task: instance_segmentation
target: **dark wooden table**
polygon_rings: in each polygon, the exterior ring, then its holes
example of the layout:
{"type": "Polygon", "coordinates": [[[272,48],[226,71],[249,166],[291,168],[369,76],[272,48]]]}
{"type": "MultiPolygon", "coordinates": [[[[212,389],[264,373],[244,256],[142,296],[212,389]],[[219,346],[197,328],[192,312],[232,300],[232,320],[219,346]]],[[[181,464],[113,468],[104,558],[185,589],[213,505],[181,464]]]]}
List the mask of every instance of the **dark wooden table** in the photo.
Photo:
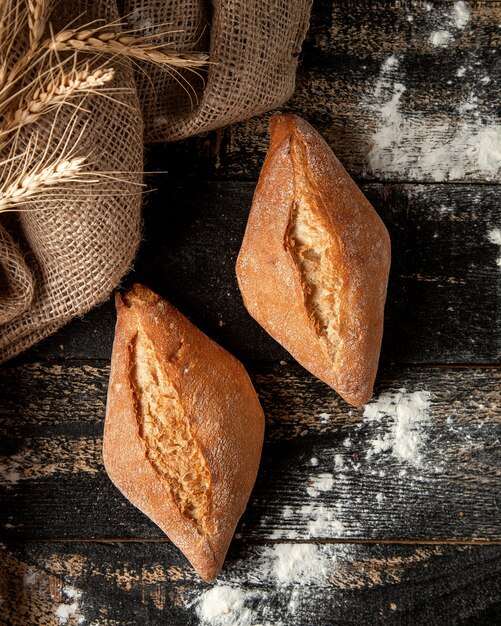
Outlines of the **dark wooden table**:
{"type": "Polygon", "coordinates": [[[350,409],[335,393],[304,371],[245,313],[233,271],[255,184],[267,145],[267,114],[203,138],[148,149],[147,169],[169,172],[148,178],[155,190],[144,198],[144,241],[134,267],[124,284],[142,281],[178,306],[194,323],[244,362],[259,392],[268,421],[261,470],[247,512],[242,519],[220,580],[213,588],[203,584],[158,528],[127,502],[109,481],[102,466],[101,443],[114,320],[112,303],[105,304],[0,369],[2,400],[0,410],[0,623],[7,625],[249,625],[501,624],[500,266],[501,262],[499,77],[500,2],[385,2],[316,0],[293,99],[283,108],[302,115],[321,131],[379,212],[392,236],[393,256],[382,358],[375,393],[380,410],[384,397],[393,401],[383,411],[350,409]],[[421,399],[422,407],[409,427],[414,439],[409,453],[399,450],[399,407],[421,399]],[[243,603],[233,612],[206,622],[209,599],[228,597],[229,587],[243,603]],[[277,571],[284,554],[300,559],[288,574],[277,571]]]}

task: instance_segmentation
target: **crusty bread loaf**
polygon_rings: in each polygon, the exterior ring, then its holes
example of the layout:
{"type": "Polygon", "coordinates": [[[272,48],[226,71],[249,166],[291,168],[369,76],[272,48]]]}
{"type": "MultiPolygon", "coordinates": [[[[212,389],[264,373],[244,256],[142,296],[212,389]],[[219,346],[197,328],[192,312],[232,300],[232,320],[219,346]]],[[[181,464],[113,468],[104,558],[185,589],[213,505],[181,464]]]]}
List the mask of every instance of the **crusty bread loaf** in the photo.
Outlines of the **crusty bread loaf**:
{"type": "Polygon", "coordinates": [[[258,183],[236,268],[238,281],[245,305],[250,314],[309,371],[332,387],[350,404],[361,406],[370,399],[377,368],[382,337],[384,308],[390,262],[390,244],[388,232],[376,212],[318,133],[305,120],[293,115],[272,116],[270,146],[258,183]]]}
{"type": "Polygon", "coordinates": [[[103,453],[106,470],[112,481],[129,500],[155,522],[182,551],[205,581],[212,581],[220,571],[237,523],[245,508],[256,478],[263,443],[264,417],[256,393],[244,368],[238,361],[194,326],[171,305],[144,286],[135,285],[127,294],[116,296],[117,322],[112,360],[104,435],[103,453]]]}

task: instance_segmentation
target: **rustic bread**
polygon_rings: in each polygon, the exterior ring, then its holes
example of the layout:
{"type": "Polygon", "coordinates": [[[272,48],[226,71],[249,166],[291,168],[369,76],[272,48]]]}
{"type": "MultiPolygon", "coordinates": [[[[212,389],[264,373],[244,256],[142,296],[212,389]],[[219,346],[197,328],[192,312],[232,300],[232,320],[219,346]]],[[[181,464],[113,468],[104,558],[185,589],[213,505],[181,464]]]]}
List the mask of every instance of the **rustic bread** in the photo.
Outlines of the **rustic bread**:
{"type": "Polygon", "coordinates": [[[350,404],[361,406],[370,399],[377,368],[382,337],[384,308],[390,262],[390,242],[388,232],[376,212],[318,133],[304,120],[294,115],[277,115],[272,117],[270,146],[258,183],[236,268],[238,281],[245,305],[250,314],[309,371],[332,387],[350,404]]]}
{"type": "Polygon", "coordinates": [[[130,501],[157,524],[182,551],[205,581],[212,581],[220,571],[237,523],[245,508],[256,478],[263,443],[264,417],[255,391],[243,366],[233,357],[194,326],[171,305],[142,285],[134,285],[128,293],[116,296],[117,322],[112,359],[104,435],[103,452],[105,468],[111,480],[130,501]]]}

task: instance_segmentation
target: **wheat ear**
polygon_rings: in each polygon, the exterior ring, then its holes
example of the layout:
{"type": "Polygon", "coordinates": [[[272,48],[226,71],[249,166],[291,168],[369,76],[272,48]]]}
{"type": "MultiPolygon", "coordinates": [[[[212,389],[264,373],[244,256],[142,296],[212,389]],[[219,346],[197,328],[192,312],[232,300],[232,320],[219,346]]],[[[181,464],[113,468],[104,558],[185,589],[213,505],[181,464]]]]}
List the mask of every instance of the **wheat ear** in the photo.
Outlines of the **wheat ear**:
{"type": "Polygon", "coordinates": [[[35,50],[42,39],[47,23],[47,19],[51,9],[51,4],[50,0],[27,0],[27,13],[29,32],[30,46],[30,50],[35,50]]]}
{"type": "Polygon", "coordinates": [[[32,123],[55,106],[65,103],[73,96],[89,93],[113,80],[115,73],[114,68],[102,68],[91,70],[86,66],[80,69],[75,68],[67,73],[63,73],[42,85],[32,92],[26,95],[16,109],[8,114],[0,132],[9,132],[22,125],[32,123]]]}
{"type": "Polygon", "coordinates": [[[49,50],[57,51],[90,51],[98,53],[109,53],[151,62],[156,64],[182,68],[196,68],[205,66],[208,62],[208,54],[198,52],[182,52],[167,50],[164,45],[150,43],[147,39],[114,31],[108,31],[97,28],[77,31],[71,30],[62,31],[53,36],[48,43],[49,50]]]}
{"type": "Polygon", "coordinates": [[[0,190],[0,213],[11,210],[15,210],[35,197],[47,193],[48,188],[53,188],[59,184],[80,179],[81,169],[85,160],[85,157],[75,157],[67,160],[58,160],[40,169],[36,167],[28,173],[21,176],[0,190]]]}

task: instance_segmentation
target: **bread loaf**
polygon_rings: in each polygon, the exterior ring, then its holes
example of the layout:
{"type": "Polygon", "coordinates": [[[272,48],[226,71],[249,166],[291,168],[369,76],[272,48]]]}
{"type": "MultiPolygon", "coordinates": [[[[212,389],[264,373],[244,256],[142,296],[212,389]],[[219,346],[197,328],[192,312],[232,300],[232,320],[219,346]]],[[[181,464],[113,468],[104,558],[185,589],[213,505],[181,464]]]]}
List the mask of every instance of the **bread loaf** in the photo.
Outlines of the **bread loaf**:
{"type": "Polygon", "coordinates": [[[263,443],[264,417],[256,393],[241,363],[202,333],[172,306],[144,286],[135,285],[127,294],[116,296],[117,320],[108,393],[103,450],[105,468],[112,481],[130,501],[157,524],[182,551],[205,581],[212,581],[220,571],[237,523],[245,508],[256,478],[263,443]]]}
{"type": "Polygon", "coordinates": [[[309,371],[332,387],[350,404],[360,407],[370,399],[376,374],[382,337],[384,308],[390,262],[390,242],[388,232],[376,212],[318,133],[305,120],[293,115],[277,115],[272,118],[270,145],[255,193],[245,234],[235,269],[245,306],[251,315],[309,371]]]}

